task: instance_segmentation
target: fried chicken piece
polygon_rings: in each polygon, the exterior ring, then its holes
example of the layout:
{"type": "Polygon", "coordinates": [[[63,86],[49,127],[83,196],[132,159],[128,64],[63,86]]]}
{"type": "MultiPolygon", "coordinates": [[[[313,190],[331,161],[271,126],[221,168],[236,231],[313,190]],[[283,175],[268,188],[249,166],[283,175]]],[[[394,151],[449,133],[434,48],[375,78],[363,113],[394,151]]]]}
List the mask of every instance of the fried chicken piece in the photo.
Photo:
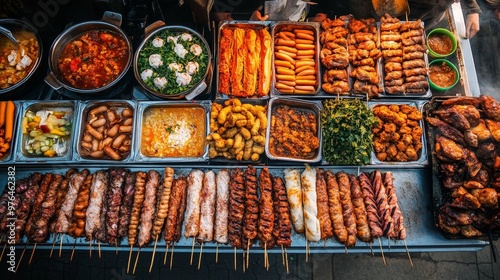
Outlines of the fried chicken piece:
{"type": "Polygon", "coordinates": [[[396,124],[392,123],[385,123],[383,126],[384,132],[391,133],[395,133],[397,130],[397,128],[396,124]]]}
{"type": "Polygon", "coordinates": [[[320,52],[320,56],[322,64],[329,69],[334,68],[345,68],[348,66],[349,62],[349,56],[347,52],[335,53],[336,52],[329,49],[323,48],[320,52]]]}
{"type": "Polygon", "coordinates": [[[351,76],[361,81],[367,81],[372,84],[378,84],[379,78],[378,74],[375,70],[374,68],[358,67],[351,74],[351,76]],[[374,70],[372,71],[366,71],[368,70],[374,70]]]}
{"type": "Polygon", "coordinates": [[[324,74],[323,78],[323,82],[327,82],[331,83],[335,81],[341,81],[348,82],[348,78],[347,71],[346,69],[339,69],[341,70],[333,69],[328,69],[324,74]]]}
{"type": "Polygon", "coordinates": [[[378,97],[379,95],[379,89],[377,85],[375,85],[368,83],[362,81],[356,80],[353,85],[353,91],[358,94],[368,94],[370,98],[371,97],[378,97]]]}
{"type": "Polygon", "coordinates": [[[406,151],[405,149],[405,153],[407,156],[409,161],[414,161],[418,160],[418,155],[417,150],[412,146],[414,145],[408,145],[406,151]]]}
{"type": "Polygon", "coordinates": [[[419,126],[414,126],[412,130],[411,135],[413,139],[413,141],[421,141],[421,138],[423,134],[423,131],[421,127],[419,126]]]}
{"type": "Polygon", "coordinates": [[[458,161],[462,159],[463,159],[465,152],[464,154],[464,149],[452,140],[449,139],[445,137],[439,136],[437,136],[435,145],[435,149],[437,157],[442,160],[449,161],[458,161]]]}
{"type": "Polygon", "coordinates": [[[500,122],[494,121],[495,120],[486,119],[486,124],[492,136],[495,140],[495,141],[500,142],[500,122]]]}
{"type": "MultiPolygon", "coordinates": [[[[485,121],[482,119],[480,119],[478,124],[467,131],[475,135],[477,139],[477,141],[482,142],[488,141],[492,139],[492,135],[490,131],[486,125],[485,121]]],[[[477,146],[478,145],[474,146],[477,147],[477,146]]]]}
{"type": "Polygon", "coordinates": [[[335,81],[332,83],[323,83],[322,85],[322,89],[326,92],[331,94],[335,94],[348,95],[350,91],[350,87],[348,82],[344,81],[335,81]]]}
{"type": "Polygon", "coordinates": [[[484,189],[484,184],[483,186],[480,182],[469,180],[471,181],[464,181],[462,185],[464,188],[472,190],[475,189],[484,189]]]}
{"type": "Polygon", "coordinates": [[[471,225],[461,226],[460,232],[461,234],[468,238],[479,237],[483,235],[482,232],[477,229],[471,225]]]}
{"type": "Polygon", "coordinates": [[[468,194],[468,191],[464,188],[461,186],[457,187],[455,187],[450,190],[450,196],[453,198],[457,198],[463,195],[464,194],[468,194]]]}
{"type": "Polygon", "coordinates": [[[485,207],[491,208],[492,207],[498,207],[498,194],[496,190],[492,188],[485,188],[481,189],[475,189],[471,190],[471,194],[475,197],[476,197],[479,203],[485,207]]]}
{"type": "Polygon", "coordinates": [[[497,121],[500,121],[500,104],[492,97],[483,95],[478,98],[483,102],[483,103],[482,107],[484,112],[487,116],[487,117],[497,121]]]}
{"type": "Polygon", "coordinates": [[[352,33],[357,33],[362,32],[362,31],[367,29],[367,25],[361,21],[353,18],[348,23],[348,28],[351,34],[352,33]]]}
{"type": "Polygon", "coordinates": [[[390,144],[388,148],[387,146],[386,152],[388,156],[389,159],[391,159],[395,158],[398,153],[398,149],[397,148],[394,144],[390,144]]]}
{"type": "Polygon", "coordinates": [[[474,105],[472,106],[478,107],[483,104],[483,102],[480,98],[465,96],[460,96],[458,97],[447,99],[442,102],[442,106],[455,105],[474,105]]]}
{"type": "Polygon", "coordinates": [[[481,204],[476,197],[471,194],[467,192],[456,198],[451,204],[451,206],[458,208],[467,210],[468,209],[473,210],[481,208],[481,204]]]}
{"type": "Polygon", "coordinates": [[[401,71],[394,71],[386,73],[386,75],[384,79],[387,81],[398,79],[399,79],[403,76],[403,72],[401,71]]]}
{"type": "Polygon", "coordinates": [[[340,27],[345,28],[346,23],[345,22],[345,21],[339,18],[337,18],[333,20],[329,18],[327,18],[321,22],[321,27],[326,30],[333,27],[340,27]]]}
{"type": "Polygon", "coordinates": [[[452,108],[454,108],[457,112],[465,117],[469,122],[471,127],[477,126],[481,117],[480,112],[474,106],[470,105],[453,105],[452,108]]]}
{"type": "Polygon", "coordinates": [[[385,72],[399,71],[403,70],[401,63],[389,62],[387,63],[385,63],[384,68],[385,72]]]}
{"type": "Polygon", "coordinates": [[[373,112],[384,121],[394,123],[400,127],[406,124],[406,119],[402,116],[395,112],[389,109],[387,106],[382,105],[375,108],[378,110],[373,112]]]}
{"type": "Polygon", "coordinates": [[[465,145],[464,135],[459,130],[445,122],[437,118],[429,117],[427,117],[426,120],[429,124],[437,129],[440,134],[452,140],[461,145],[465,145]]]}

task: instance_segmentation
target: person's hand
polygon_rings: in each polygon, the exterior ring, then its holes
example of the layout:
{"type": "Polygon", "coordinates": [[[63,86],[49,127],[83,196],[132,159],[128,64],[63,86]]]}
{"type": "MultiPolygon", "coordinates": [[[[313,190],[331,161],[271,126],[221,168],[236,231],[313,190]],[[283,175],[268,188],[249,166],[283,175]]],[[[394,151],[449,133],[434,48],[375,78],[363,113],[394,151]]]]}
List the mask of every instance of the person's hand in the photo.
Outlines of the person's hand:
{"type": "Polygon", "coordinates": [[[475,13],[467,15],[466,22],[466,37],[470,39],[470,38],[474,37],[479,30],[480,30],[480,26],[479,15],[478,13],[475,13]]]}
{"type": "Polygon", "coordinates": [[[318,13],[313,17],[308,18],[308,21],[315,22],[320,22],[324,21],[327,17],[327,14],[323,13],[318,13]]]}
{"type": "Polygon", "coordinates": [[[267,20],[268,16],[269,15],[264,15],[264,16],[260,13],[261,12],[257,10],[253,12],[250,18],[250,20],[264,21],[267,20]]]}

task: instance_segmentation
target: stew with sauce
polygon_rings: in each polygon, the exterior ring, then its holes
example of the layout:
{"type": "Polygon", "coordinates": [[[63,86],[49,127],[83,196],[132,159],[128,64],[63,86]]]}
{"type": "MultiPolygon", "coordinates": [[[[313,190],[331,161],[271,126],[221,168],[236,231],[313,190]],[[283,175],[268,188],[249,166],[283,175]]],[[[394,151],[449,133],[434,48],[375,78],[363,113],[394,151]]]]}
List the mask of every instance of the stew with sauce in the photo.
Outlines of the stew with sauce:
{"type": "Polygon", "coordinates": [[[456,78],[457,78],[456,73],[452,67],[443,62],[442,64],[438,64],[430,65],[429,68],[430,75],[429,76],[430,80],[436,85],[440,87],[444,88],[452,86],[455,82],[456,78]]]}
{"type": "Polygon", "coordinates": [[[81,89],[93,89],[103,87],[114,81],[121,73],[126,68],[129,56],[129,51],[127,43],[121,36],[108,30],[91,30],[81,35],[66,45],[58,60],[58,65],[59,75],[66,82],[73,87],[81,89]]]}
{"type": "Polygon", "coordinates": [[[445,55],[449,54],[453,51],[453,47],[452,40],[445,34],[431,34],[428,38],[428,44],[432,51],[436,53],[441,55],[445,55]]]}

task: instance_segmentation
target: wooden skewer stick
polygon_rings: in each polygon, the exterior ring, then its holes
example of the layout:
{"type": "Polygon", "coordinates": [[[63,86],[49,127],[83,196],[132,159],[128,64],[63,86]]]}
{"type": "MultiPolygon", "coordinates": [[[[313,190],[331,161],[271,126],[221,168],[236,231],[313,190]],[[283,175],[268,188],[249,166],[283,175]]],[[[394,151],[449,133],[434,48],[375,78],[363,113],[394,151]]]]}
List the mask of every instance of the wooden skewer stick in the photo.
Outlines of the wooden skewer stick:
{"type": "MultiPolygon", "coordinates": [[[[51,249],[50,253],[49,258],[51,258],[54,250],[55,245],[57,238],[57,234],[54,234],[54,238],[51,249]]],[[[1,261],[1,256],[0,258],[0,263],[1,261]]],[[[3,256],[3,251],[2,254],[3,256]]]]}
{"type": "Polygon", "coordinates": [[[215,261],[217,265],[218,262],[218,253],[219,243],[217,243],[216,248],[216,252],[215,261]]]}
{"type": "Polygon", "coordinates": [[[190,265],[191,267],[193,262],[194,248],[195,244],[195,240],[193,237],[192,247],[190,261],[190,265]]]}
{"type": "Polygon", "coordinates": [[[74,255],[76,243],[77,242],[76,237],[74,243],[72,250],[72,252],[70,258],[70,263],[72,260],[74,255]]]}
{"type": "Polygon", "coordinates": [[[137,252],[136,258],[135,260],[132,274],[134,275],[135,274],[136,268],[140,254],[141,247],[139,247],[138,254],[137,252]]]}
{"type": "Polygon", "coordinates": [[[98,242],[98,255],[100,259],[101,257],[101,244],[99,240],[98,242]]]}
{"type": "Polygon", "coordinates": [[[267,250],[267,243],[265,243],[265,248],[266,264],[266,270],[269,271],[270,264],[269,260],[269,256],[267,250]]]}
{"type": "Polygon", "coordinates": [[[118,239],[115,239],[115,254],[118,255],[118,239]]]}
{"type": "Polygon", "coordinates": [[[89,242],[89,258],[93,257],[92,256],[92,239],[90,239],[89,242]]]}
{"type": "Polygon", "coordinates": [[[130,263],[132,255],[133,245],[130,245],[129,258],[128,257],[127,271],[126,271],[128,275],[130,268],[130,263]]]}
{"type": "Polygon", "coordinates": [[[285,260],[284,253],[284,249],[283,245],[281,245],[281,249],[282,261],[283,266],[285,266],[285,260]]]}
{"type": "Polygon", "coordinates": [[[388,249],[390,252],[390,237],[386,237],[388,238],[388,249]]]}
{"type": "MultiPolygon", "coordinates": [[[[5,241],[0,257],[0,262],[1,262],[6,248],[7,242],[7,240],[5,240],[5,241]]],[[[7,239],[5,237],[1,239],[7,239]]]]}
{"type": "Polygon", "coordinates": [[[198,262],[198,270],[200,270],[202,257],[202,253],[203,245],[205,243],[201,243],[200,248],[200,250],[198,262]]]}
{"type": "Polygon", "coordinates": [[[411,267],[413,267],[413,264],[412,259],[409,252],[406,242],[406,241],[404,238],[403,240],[405,247],[410,263],[411,267]]]}
{"type": "Polygon", "coordinates": [[[348,256],[348,250],[346,246],[344,246],[346,256],[347,254],[348,256]]]}
{"type": "Polygon", "coordinates": [[[170,270],[172,270],[173,262],[174,252],[175,244],[174,246],[173,244],[172,249],[170,260],[170,270]]]}
{"type": "Polygon", "coordinates": [[[382,258],[385,266],[386,265],[387,265],[383,251],[382,246],[381,240],[379,236],[378,239],[381,252],[382,258]]]}
{"type": "Polygon", "coordinates": [[[267,242],[265,242],[264,247],[264,267],[267,268],[267,242]]]}
{"type": "Polygon", "coordinates": [[[306,239],[306,243],[305,258],[305,262],[308,263],[308,251],[309,243],[306,239]]]}
{"type": "Polygon", "coordinates": [[[59,253],[59,257],[61,257],[62,251],[62,247],[63,239],[62,232],[60,235],[60,240],[59,253]]]}
{"type": "Polygon", "coordinates": [[[367,243],[370,249],[371,255],[374,256],[373,248],[372,247],[371,243],[367,243]]]}
{"type": "Polygon", "coordinates": [[[245,251],[243,248],[242,253],[242,266],[244,274],[246,272],[246,268],[245,255],[245,251]]]}
{"type": "Polygon", "coordinates": [[[234,248],[234,270],[237,271],[237,270],[236,261],[237,263],[236,258],[236,247],[232,247],[234,248]]]}
{"type": "Polygon", "coordinates": [[[285,254],[286,270],[288,276],[289,273],[289,264],[288,259],[287,250],[285,247],[285,254]]]}
{"type": "Polygon", "coordinates": [[[35,243],[33,248],[32,250],[32,254],[31,252],[30,258],[28,264],[29,265],[30,265],[35,251],[37,246],[37,243],[35,243]]]}
{"type": "Polygon", "coordinates": [[[154,262],[156,250],[158,238],[158,235],[156,235],[153,251],[150,265],[149,269],[149,273],[151,273],[153,264],[154,262]]]}
{"type": "Polygon", "coordinates": [[[168,247],[169,243],[168,245],[168,242],[165,242],[167,247],[165,249],[165,256],[163,258],[163,265],[166,265],[167,263],[168,247]]]}
{"type": "Polygon", "coordinates": [[[16,267],[15,270],[17,273],[20,264],[22,260],[26,250],[27,244],[26,242],[25,245],[21,255],[18,262],[16,267]]]}
{"type": "Polygon", "coordinates": [[[248,270],[249,264],[249,256],[250,244],[250,240],[247,241],[247,245],[246,260],[246,267],[248,270]]]}

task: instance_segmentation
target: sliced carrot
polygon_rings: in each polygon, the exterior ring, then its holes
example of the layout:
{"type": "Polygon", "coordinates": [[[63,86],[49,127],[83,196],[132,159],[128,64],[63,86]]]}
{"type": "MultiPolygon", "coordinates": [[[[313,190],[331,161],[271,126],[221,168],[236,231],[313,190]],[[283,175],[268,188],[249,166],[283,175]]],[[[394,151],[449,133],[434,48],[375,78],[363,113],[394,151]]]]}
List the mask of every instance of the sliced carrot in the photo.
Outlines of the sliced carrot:
{"type": "Polygon", "coordinates": [[[8,101],[7,103],[6,110],[5,130],[5,140],[6,142],[10,142],[12,138],[13,132],[14,121],[15,107],[14,103],[12,101],[8,101]]]}
{"type": "Polygon", "coordinates": [[[5,122],[5,117],[7,102],[5,101],[1,101],[0,104],[0,128],[4,126],[5,122]]]}

